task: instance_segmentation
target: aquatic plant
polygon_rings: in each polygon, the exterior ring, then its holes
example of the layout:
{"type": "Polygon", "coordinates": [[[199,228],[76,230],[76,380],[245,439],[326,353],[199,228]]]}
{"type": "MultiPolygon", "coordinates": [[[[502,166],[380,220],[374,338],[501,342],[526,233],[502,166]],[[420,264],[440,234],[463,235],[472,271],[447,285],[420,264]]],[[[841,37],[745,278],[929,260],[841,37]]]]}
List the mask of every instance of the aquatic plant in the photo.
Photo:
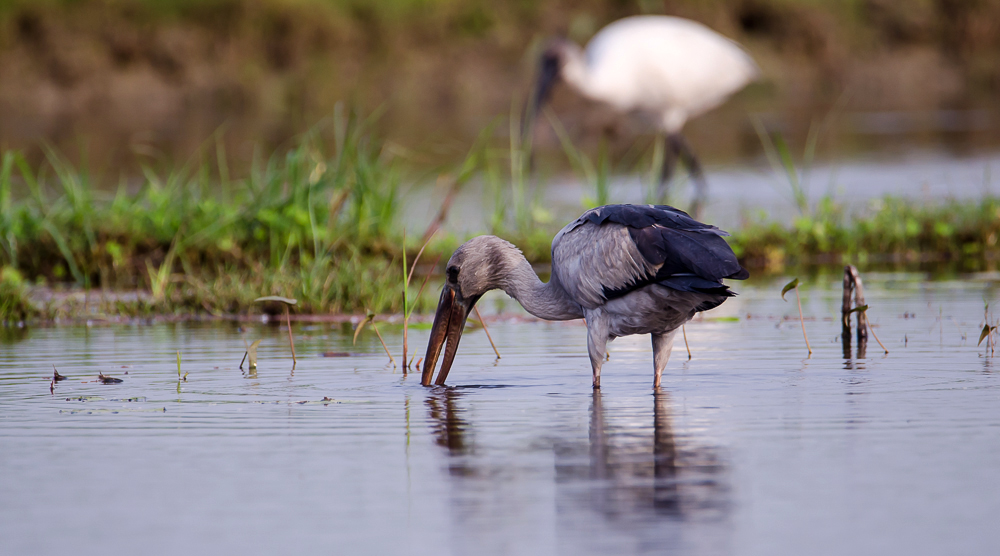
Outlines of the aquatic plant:
{"type": "Polygon", "coordinates": [[[177,365],[178,383],[182,381],[187,381],[188,372],[182,375],[181,362],[181,354],[179,350],[176,351],[177,365]]]}
{"type": "Polygon", "coordinates": [[[264,297],[260,297],[254,300],[255,303],[260,302],[275,302],[279,303],[283,306],[288,334],[290,348],[293,360],[293,370],[297,362],[290,318],[290,307],[297,304],[297,300],[278,296],[266,296],[264,297]]]}
{"type": "Polygon", "coordinates": [[[989,303],[984,301],[984,319],[985,323],[977,344],[977,346],[982,344],[985,338],[987,342],[986,350],[992,358],[995,354],[995,351],[998,333],[998,325],[992,324],[991,314],[989,310],[989,303]]]}
{"type": "MultiPolygon", "coordinates": [[[[883,350],[885,354],[888,354],[889,352],[882,342],[879,339],[872,326],[871,327],[870,319],[866,319],[864,321],[868,331],[869,331],[883,350]]],[[[866,313],[869,307],[867,304],[852,308],[849,313],[859,312],[857,313],[866,313]]]]}
{"type": "Polygon", "coordinates": [[[373,330],[376,334],[390,361],[394,368],[396,367],[396,363],[393,357],[376,325],[375,320],[376,315],[373,313],[368,313],[365,318],[359,322],[355,329],[353,339],[353,344],[355,344],[360,333],[369,322],[373,330]]]}
{"type": "Polygon", "coordinates": [[[805,327],[798,287],[799,285],[799,279],[795,278],[783,287],[781,294],[783,301],[786,293],[791,290],[795,291],[798,310],[800,318],[800,322],[805,342],[807,347],[808,353],[811,357],[812,351],[809,342],[805,327]]]}

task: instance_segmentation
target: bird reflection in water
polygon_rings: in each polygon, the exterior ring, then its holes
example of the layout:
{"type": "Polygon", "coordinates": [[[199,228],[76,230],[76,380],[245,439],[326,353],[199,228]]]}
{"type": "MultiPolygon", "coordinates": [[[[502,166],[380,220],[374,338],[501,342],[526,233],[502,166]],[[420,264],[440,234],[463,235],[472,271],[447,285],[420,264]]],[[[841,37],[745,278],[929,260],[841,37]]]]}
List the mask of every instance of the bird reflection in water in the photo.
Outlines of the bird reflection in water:
{"type": "MultiPolygon", "coordinates": [[[[436,392],[427,398],[426,402],[436,444],[446,449],[451,456],[465,456],[471,454],[471,444],[467,434],[470,430],[469,424],[462,418],[464,410],[457,405],[461,395],[457,390],[449,388],[436,392]]],[[[471,475],[473,470],[461,457],[454,457],[450,459],[449,469],[452,474],[461,475],[471,475]]]]}
{"type": "Polygon", "coordinates": [[[591,480],[588,497],[592,509],[609,516],[654,512],[658,515],[677,518],[702,517],[721,514],[726,508],[727,490],[721,478],[725,468],[716,450],[688,442],[680,444],[673,430],[669,393],[659,388],[654,391],[652,440],[648,434],[649,429],[634,421],[631,410],[612,412],[605,408],[600,390],[593,391],[589,440],[589,460],[584,469],[579,459],[572,456],[573,450],[562,450],[565,457],[557,458],[557,481],[573,483],[585,477],[591,480]],[[614,422],[609,421],[609,415],[614,415],[614,422]]]}
{"type": "Polygon", "coordinates": [[[467,408],[469,401],[456,389],[438,389],[425,400],[434,442],[446,452],[450,484],[455,553],[526,553],[548,543],[553,552],[572,554],[609,553],[661,553],[664,549],[694,547],[701,553],[726,553],[731,539],[731,527],[726,518],[730,505],[724,465],[717,449],[674,431],[670,395],[665,391],[655,390],[651,409],[644,400],[636,405],[635,398],[621,399],[593,390],[587,426],[577,418],[579,406],[566,415],[534,429],[531,440],[515,449],[474,442],[467,408]],[[555,467],[545,467],[546,451],[552,454],[555,467]]]}

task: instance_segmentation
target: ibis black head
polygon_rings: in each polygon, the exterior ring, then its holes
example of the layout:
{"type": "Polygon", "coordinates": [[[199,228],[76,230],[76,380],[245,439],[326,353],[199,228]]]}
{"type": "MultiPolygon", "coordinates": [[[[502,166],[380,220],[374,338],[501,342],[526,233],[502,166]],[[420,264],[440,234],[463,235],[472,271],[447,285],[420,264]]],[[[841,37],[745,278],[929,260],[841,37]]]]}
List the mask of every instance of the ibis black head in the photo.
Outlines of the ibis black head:
{"type": "Polygon", "coordinates": [[[547,44],[540,56],[531,102],[527,105],[522,123],[522,130],[523,140],[529,139],[533,130],[535,120],[545,104],[550,98],[553,87],[560,77],[571,43],[564,39],[552,39],[547,44]]]}

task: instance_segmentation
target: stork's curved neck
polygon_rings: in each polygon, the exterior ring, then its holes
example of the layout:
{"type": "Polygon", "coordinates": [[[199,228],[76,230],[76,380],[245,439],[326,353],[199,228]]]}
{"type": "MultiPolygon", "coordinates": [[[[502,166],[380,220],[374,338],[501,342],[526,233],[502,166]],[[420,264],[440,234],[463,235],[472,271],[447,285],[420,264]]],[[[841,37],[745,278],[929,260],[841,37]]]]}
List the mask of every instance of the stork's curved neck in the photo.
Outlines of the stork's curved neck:
{"type": "Polygon", "coordinates": [[[556,278],[554,274],[548,283],[543,283],[523,256],[519,252],[515,262],[502,270],[499,287],[516,300],[531,314],[539,318],[549,320],[569,320],[583,318],[582,308],[571,300],[556,278]]]}

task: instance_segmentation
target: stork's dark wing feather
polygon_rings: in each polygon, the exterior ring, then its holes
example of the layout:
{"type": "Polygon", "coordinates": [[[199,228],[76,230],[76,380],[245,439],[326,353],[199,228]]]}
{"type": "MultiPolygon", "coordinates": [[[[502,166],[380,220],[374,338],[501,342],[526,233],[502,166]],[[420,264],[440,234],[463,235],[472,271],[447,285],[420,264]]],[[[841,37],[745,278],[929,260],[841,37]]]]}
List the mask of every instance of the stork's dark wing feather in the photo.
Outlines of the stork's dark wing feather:
{"type": "Polygon", "coordinates": [[[587,221],[599,225],[609,221],[636,228],[643,228],[658,224],[662,226],[685,231],[703,231],[727,237],[727,233],[714,226],[699,222],[691,217],[688,213],[668,205],[638,205],[624,204],[622,205],[608,205],[592,209],[583,214],[577,221],[587,221]]]}
{"type": "Polygon", "coordinates": [[[729,296],[734,294],[720,281],[725,278],[746,279],[748,272],[740,266],[735,255],[722,236],[729,235],[717,227],[698,222],[682,211],[666,205],[610,205],[592,209],[564,228],[553,241],[553,259],[558,278],[566,290],[584,306],[591,307],[652,283],[658,283],[677,290],[729,296]]]}

